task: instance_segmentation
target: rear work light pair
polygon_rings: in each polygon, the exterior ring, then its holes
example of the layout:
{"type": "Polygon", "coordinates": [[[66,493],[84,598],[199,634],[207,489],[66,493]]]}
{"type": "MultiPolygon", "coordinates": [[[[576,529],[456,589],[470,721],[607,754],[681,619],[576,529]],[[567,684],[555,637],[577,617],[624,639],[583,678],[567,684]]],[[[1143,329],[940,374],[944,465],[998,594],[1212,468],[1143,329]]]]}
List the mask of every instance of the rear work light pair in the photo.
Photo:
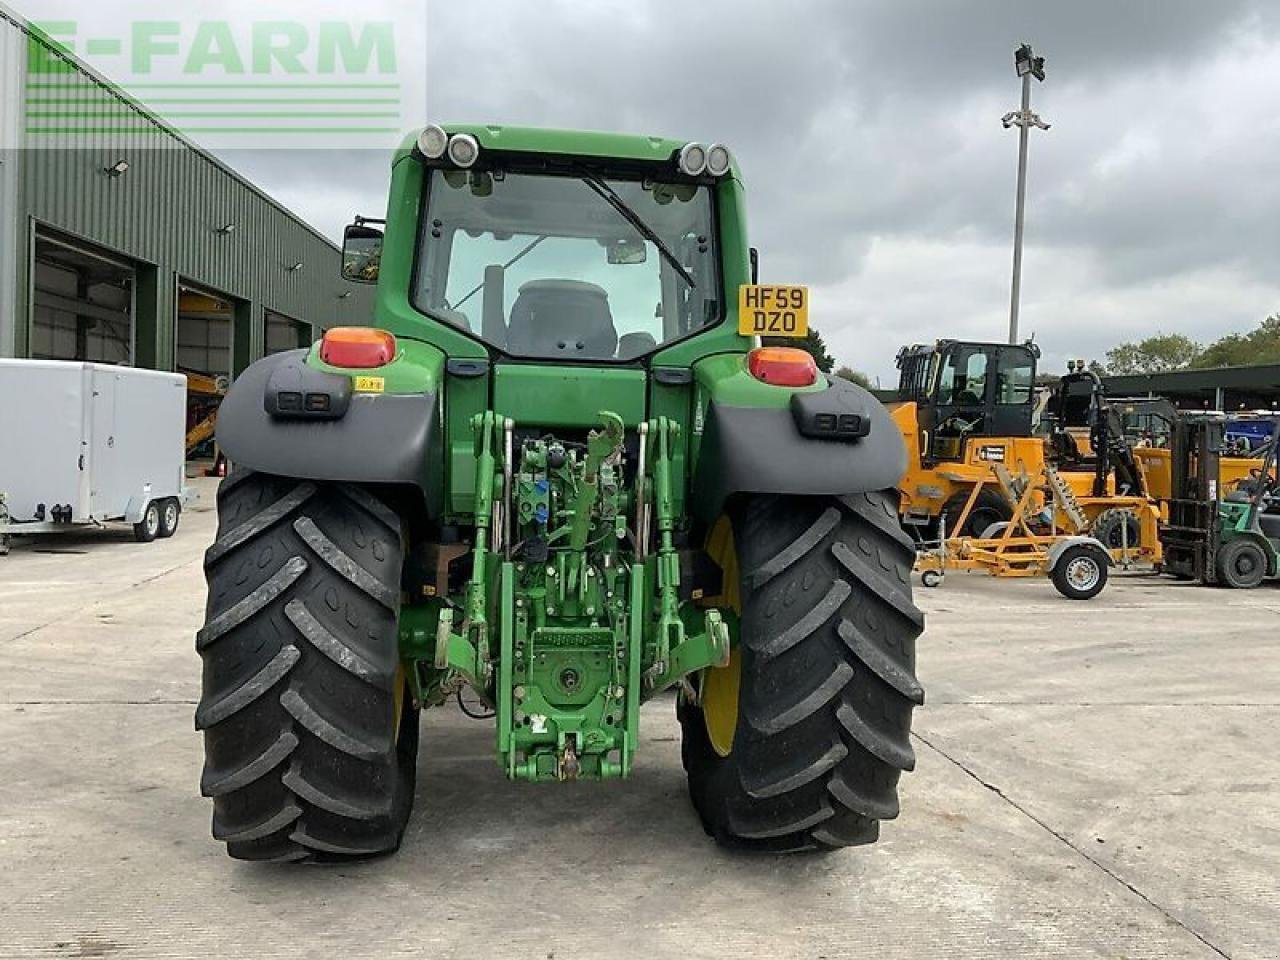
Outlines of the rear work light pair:
{"type": "Polygon", "coordinates": [[[419,136],[417,143],[419,151],[428,159],[437,160],[447,155],[450,162],[463,169],[471,168],[479,157],[480,147],[474,136],[466,133],[455,134],[451,136],[439,125],[433,124],[426,127],[419,136]]]}

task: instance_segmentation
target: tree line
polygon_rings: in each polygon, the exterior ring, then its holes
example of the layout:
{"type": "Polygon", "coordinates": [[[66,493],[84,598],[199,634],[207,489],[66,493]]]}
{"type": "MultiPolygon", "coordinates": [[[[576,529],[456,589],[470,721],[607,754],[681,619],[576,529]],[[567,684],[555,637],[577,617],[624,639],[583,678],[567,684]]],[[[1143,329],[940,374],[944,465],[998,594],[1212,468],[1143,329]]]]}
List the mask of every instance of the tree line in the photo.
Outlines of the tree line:
{"type": "Polygon", "coordinates": [[[1122,343],[1107,351],[1105,363],[1094,362],[1089,366],[1101,375],[1122,375],[1157,373],[1176,370],[1242,366],[1280,362],[1280,314],[1272,314],[1251,332],[1228,334],[1206,345],[1184,335],[1159,333],[1141,340],[1122,343]]]}

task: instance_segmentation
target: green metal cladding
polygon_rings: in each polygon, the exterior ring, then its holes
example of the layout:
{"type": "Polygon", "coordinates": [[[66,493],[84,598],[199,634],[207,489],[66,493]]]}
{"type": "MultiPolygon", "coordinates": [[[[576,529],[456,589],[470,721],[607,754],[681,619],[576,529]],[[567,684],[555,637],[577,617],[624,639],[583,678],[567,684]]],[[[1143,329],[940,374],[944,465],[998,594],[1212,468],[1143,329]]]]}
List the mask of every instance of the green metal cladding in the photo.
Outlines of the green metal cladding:
{"type": "MultiPolygon", "coordinates": [[[[0,178],[11,177],[9,201],[0,182],[0,285],[10,289],[9,317],[0,316],[0,354],[24,355],[28,346],[33,235],[37,227],[94,245],[138,264],[135,364],[163,369],[172,366],[177,287],[180,280],[238,299],[236,350],[237,370],[262,353],[265,309],[318,327],[367,323],[372,315],[373,288],[341,280],[339,252],[333,243],[233,171],[150,116],[144,108],[79,63],[55,51],[71,68],[65,72],[40,75],[41,93],[75,95],[83,112],[73,131],[54,136],[22,132],[22,116],[7,118],[11,133],[16,126],[25,149],[0,151],[0,178]],[[103,170],[121,159],[130,164],[123,176],[109,177],[103,170]],[[233,233],[218,232],[224,224],[236,224],[233,233]]],[[[15,111],[22,111],[28,44],[48,45],[0,6],[0,85],[17,93],[7,98],[15,111]]],[[[300,150],[294,163],[322,162],[321,154],[300,150]]],[[[6,119],[0,106],[0,137],[6,119]]]]}

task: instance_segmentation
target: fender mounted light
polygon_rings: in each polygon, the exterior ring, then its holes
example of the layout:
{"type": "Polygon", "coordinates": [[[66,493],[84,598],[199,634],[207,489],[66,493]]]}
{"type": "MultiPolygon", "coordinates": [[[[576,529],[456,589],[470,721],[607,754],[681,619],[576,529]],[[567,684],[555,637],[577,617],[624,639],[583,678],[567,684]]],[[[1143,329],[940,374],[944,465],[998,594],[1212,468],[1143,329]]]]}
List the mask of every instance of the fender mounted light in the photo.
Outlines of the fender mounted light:
{"type": "Polygon", "coordinates": [[[336,367],[361,369],[379,367],[390,363],[396,355],[396,340],[392,334],[380,329],[361,327],[334,327],[324,333],[320,349],[320,358],[326,363],[336,367]]]}
{"type": "Polygon", "coordinates": [[[760,347],[751,351],[748,356],[748,369],[752,376],[761,381],[772,385],[796,387],[810,386],[817,382],[818,370],[813,356],[802,349],[787,347],[760,347]]]}

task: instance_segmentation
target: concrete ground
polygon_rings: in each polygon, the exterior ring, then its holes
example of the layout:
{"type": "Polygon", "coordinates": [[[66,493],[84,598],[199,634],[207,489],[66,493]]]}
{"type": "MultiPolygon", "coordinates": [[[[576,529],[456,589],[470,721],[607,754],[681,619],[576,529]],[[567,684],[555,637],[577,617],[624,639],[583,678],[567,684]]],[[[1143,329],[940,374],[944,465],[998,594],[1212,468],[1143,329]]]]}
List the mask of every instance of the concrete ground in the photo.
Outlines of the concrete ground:
{"type": "Polygon", "coordinates": [[[1280,586],[1239,594],[1130,575],[1089,604],[1062,601],[1047,583],[953,576],[938,590],[918,592],[930,618],[918,658],[929,701],[916,715],[918,768],[903,783],[902,814],[877,845],[818,858],[728,855],[706,840],[687,802],[671,702],[648,706],[638,769],[630,782],[557,788],[506,783],[493,764],[490,728],[446,709],[425,719],[418,800],[403,850],[394,858],[352,867],[293,868],[235,863],[209,837],[210,804],[198,796],[202,744],[191,723],[200,677],[193,641],[205,598],[199,558],[212,536],[212,481],[198,481],[202,494],[173,540],[138,546],[126,531],[43,540],[0,558],[0,957],[519,957],[523,958],[674,957],[1280,957],[1280,586]]]}

